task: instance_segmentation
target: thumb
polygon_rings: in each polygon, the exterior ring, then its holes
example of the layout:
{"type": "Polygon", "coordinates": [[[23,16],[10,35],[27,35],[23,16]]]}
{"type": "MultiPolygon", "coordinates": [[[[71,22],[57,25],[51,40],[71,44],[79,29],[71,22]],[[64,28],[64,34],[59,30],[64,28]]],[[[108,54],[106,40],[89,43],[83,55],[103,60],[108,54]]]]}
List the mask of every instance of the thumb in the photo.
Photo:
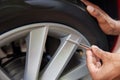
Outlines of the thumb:
{"type": "Polygon", "coordinates": [[[107,52],[102,50],[96,46],[94,44],[91,48],[94,54],[99,58],[103,60],[105,60],[108,55],[108,53],[107,52]]]}

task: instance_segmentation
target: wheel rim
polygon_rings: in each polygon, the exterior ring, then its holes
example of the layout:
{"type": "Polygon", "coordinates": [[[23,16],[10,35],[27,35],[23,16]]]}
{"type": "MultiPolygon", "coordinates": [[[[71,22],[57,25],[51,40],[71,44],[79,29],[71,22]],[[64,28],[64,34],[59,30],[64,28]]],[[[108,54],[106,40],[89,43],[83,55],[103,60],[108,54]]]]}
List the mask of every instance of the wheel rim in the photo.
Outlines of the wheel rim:
{"type": "MultiPolygon", "coordinates": [[[[85,55],[86,54],[82,55],[81,60],[82,60],[80,65],[78,65],[74,68],[70,70],[66,73],[63,75],[61,75],[71,58],[78,48],[76,44],[71,43],[68,41],[66,40],[71,40],[88,45],[90,45],[86,38],[80,33],[77,31],[65,25],[54,23],[35,23],[37,24],[32,24],[28,25],[12,30],[1,35],[0,39],[0,47],[1,47],[19,38],[26,37],[27,49],[25,67],[23,80],[58,80],[56,79],[64,80],[74,80],[81,79],[85,80],[82,78],[88,74],[88,73],[85,61],[85,55]],[[49,62],[41,72],[39,72],[40,70],[43,54],[45,49],[45,45],[47,38],[47,36],[51,36],[56,38],[60,40],[60,44],[58,48],[49,62]]],[[[5,80],[11,80],[11,79],[5,72],[1,67],[0,73],[0,77],[1,77],[5,80]]],[[[80,48],[83,52],[81,53],[85,53],[85,50],[81,48],[80,48]]]]}

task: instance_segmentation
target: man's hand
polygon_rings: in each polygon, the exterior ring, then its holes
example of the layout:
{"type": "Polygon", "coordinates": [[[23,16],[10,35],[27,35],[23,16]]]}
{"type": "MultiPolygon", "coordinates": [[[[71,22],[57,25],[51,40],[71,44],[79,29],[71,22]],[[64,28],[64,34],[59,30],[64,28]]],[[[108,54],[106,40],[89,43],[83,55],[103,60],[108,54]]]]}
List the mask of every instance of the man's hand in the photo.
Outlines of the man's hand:
{"type": "MultiPolygon", "coordinates": [[[[104,51],[100,49],[96,46],[92,46],[91,49],[92,50],[87,50],[86,55],[87,53],[87,65],[90,73],[93,79],[94,80],[119,80],[120,78],[120,54],[117,54],[104,51]]],[[[108,16],[104,11],[94,4],[86,0],[80,0],[87,6],[87,10],[91,15],[97,19],[99,25],[103,32],[109,35],[119,35],[120,33],[120,21],[117,21],[108,16]]]]}
{"type": "Polygon", "coordinates": [[[91,49],[92,50],[87,50],[86,55],[87,53],[87,65],[91,75],[93,79],[94,80],[112,80],[118,76],[120,75],[120,54],[107,52],[100,49],[96,46],[92,46],[91,49]]]}
{"type": "Polygon", "coordinates": [[[108,16],[105,12],[96,5],[86,0],[81,0],[87,7],[87,11],[94,17],[97,19],[99,25],[103,32],[109,35],[119,35],[120,33],[120,21],[117,21],[108,16]]]}

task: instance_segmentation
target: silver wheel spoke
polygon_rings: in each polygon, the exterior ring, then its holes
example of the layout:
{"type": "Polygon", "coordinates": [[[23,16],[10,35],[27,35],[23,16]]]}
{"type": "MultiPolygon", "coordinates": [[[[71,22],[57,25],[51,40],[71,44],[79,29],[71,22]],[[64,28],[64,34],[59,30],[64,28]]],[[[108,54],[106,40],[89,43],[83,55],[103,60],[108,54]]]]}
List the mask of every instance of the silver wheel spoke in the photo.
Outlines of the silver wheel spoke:
{"type": "MultiPolygon", "coordinates": [[[[71,58],[77,47],[76,45],[65,40],[68,39],[73,38],[69,36],[67,38],[63,39],[60,46],[56,52],[52,60],[48,66],[45,70],[44,72],[43,70],[43,72],[40,79],[38,80],[56,80],[60,75],[69,61],[71,58]]],[[[76,40],[79,40],[77,37],[76,40]]]]}
{"type": "Polygon", "coordinates": [[[10,78],[2,69],[1,67],[0,69],[0,80],[13,80],[11,79],[10,78]]]}
{"type": "Polygon", "coordinates": [[[28,50],[26,60],[25,71],[24,76],[24,80],[37,80],[39,72],[41,62],[43,54],[44,48],[45,48],[45,44],[48,32],[48,27],[41,27],[41,28],[33,30],[30,32],[27,42],[28,44],[28,50]]]}
{"type": "MultiPolygon", "coordinates": [[[[16,61],[16,57],[14,55],[12,56],[14,58],[15,57],[15,59],[9,62],[10,66],[15,66],[20,64],[21,66],[14,68],[16,69],[12,69],[9,67],[3,66],[4,67],[0,68],[0,80],[10,80],[14,79],[29,80],[76,80],[80,79],[85,80],[86,76],[89,76],[86,74],[89,74],[87,70],[85,62],[85,58],[86,58],[84,54],[79,56],[79,52],[85,52],[85,50],[84,49],[80,47],[78,49],[78,45],[74,44],[74,42],[77,43],[82,43],[86,45],[90,44],[89,43],[85,37],[78,31],[74,29],[69,26],[57,23],[49,23],[47,22],[43,23],[39,23],[31,24],[23,26],[13,29],[1,35],[0,46],[3,52],[7,50],[6,48],[4,49],[6,50],[2,49],[8,45],[16,47],[11,47],[10,52],[12,54],[17,54],[18,51],[20,53],[21,53],[18,57],[17,62],[13,62],[16,61]],[[23,60],[26,59],[25,67],[23,62],[19,63],[19,60],[25,61],[23,60]],[[15,76],[11,75],[12,70],[13,71],[18,74],[13,75],[15,76]],[[44,60],[43,58],[42,60],[44,51],[46,51],[47,54],[44,55],[44,60]],[[3,70],[5,69],[9,69],[10,68],[10,69],[7,73],[3,70]],[[45,46],[47,36],[47,34],[49,38],[47,40],[47,45],[45,46]],[[25,43],[25,36],[27,36],[26,41],[25,43]],[[23,73],[24,70],[24,78],[23,75],[20,73],[23,73]],[[24,55],[25,55],[24,53],[26,53],[26,58],[25,57],[24,55]],[[42,69],[41,67],[40,69],[41,65],[43,66],[42,69]],[[54,53],[55,49],[57,51],[54,53]],[[43,65],[41,64],[42,61],[43,65]],[[23,42],[20,41],[23,40],[23,42]],[[60,39],[61,41],[61,42],[59,41],[60,39]],[[16,50],[16,52],[13,51],[16,50]],[[25,68],[25,69],[23,68],[24,66],[25,68]],[[75,41],[73,42],[70,41],[75,41]],[[80,62],[78,61],[81,60],[80,62]],[[48,29],[49,27],[49,31],[48,29]],[[26,45],[27,43],[27,47],[26,45]],[[46,50],[45,48],[46,46],[46,50]],[[69,65],[68,63],[69,61],[69,65]]],[[[3,60],[2,63],[7,62],[11,57],[9,58],[6,57],[5,59],[3,56],[3,60]]],[[[2,56],[0,56],[0,57],[2,60],[2,56]]],[[[1,65],[2,66],[4,64],[1,64],[1,65]]],[[[7,54],[5,53],[4,53],[5,55],[7,54]]],[[[89,79],[89,78],[90,77],[86,78],[89,79]]]]}
{"type": "Polygon", "coordinates": [[[78,80],[82,78],[83,77],[88,74],[88,72],[86,64],[82,64],[84,65],[80,65],[78,66],[74,69],[66,74],[59,79],[61,80],[78,80]]]}

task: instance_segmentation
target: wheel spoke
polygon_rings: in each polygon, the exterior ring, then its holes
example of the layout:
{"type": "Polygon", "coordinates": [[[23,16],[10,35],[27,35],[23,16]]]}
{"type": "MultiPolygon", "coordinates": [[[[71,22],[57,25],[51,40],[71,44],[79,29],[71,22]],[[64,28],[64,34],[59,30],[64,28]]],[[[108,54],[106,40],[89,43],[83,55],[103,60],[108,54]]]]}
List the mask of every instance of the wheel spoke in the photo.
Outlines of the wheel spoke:
{"type": "MultiPolygon", "coordinates": [[[[12,76],[8,73],[11,73],[11,70],[6,73],[7,72],[3,70],[4,68],[5,67],[5,69],[9,69],[3,64],[3,68],[1,69],[0,67],[0,80],[11,80],[19,78],[22,80],[64,80],[75,80],[82,79],[87,80],[85,79],[88,73],[85,62],[84,58],[86,57],[84,56],[82,57],[78,56],[80,57],[77,56],[79,51],[83,52],[85,51],[83,48],[79,47],[78,50],[77,47],[79,46],[72,42],[70,41],[74,41],[78,43],[82,43],[89,44],[89,43],[85,37],[78,31],[72,28],[70,27],[72,26],[68,26],[61,24],[56,23],[52,23],[44,22],[46,23],[41,23],[31,24],[19,27],[12,30],[10,30],[1,36],[0,46],[3,47],[9,44],[11,44],[11,42],[18,46],[18,41],[24,40],[24,37],[28,34],[29,34],[26,39],[26,43],[20,44],[20,49],[17,53],[17,54],[15,53],[15,57],[13,54],[14,61],[13,59],[12,62],[10,57],[10,62],[7,64],[11,64],[9,65],[13,66],[17,64],[18,63],[14,62],[18,56],[18,60],[20,56],[20,60],[23,60],[26,59],[25,67],[24,71],[23,69],[24,65],[21,65],[20,72],[18,69],[20,68],[18,67],[12,70],[16,73],[19,73],[12,76]],[[55,44],[54,40],[53,43],[55,46],[52,46],[51,43],[50,43],[55,37],[57,41],[55,44]],[[21,55],[16,56],[18,54],[18,52],[22,53],[26,53],[26,58],[23,57],[25,57],[24,54],[19,54],[21,55]],[[49,39],[47,39],[47,44],[49,44],[49,46],[47,45],[45,46],[47,35],[49,36],[49,39]],[[24,78],[21,74],[23,70],[24,72],[24,78]],[[56,48],[58,48],[55,53],[52,52],[54,52],[56,48]],[[44,51],[46,51],[47,55],[44,54],[44,51]],[[43,53],[45,59],[42,59],[43,57],[43,53]],[[59,40],[57,39],[61,39],[61,43],[59,40]],[[74,53],[77,53],[74,56],[73,55],[74,53]],[[43,26],[45,25],[50,25],[48,26],[43,26]],[[49,29],[49,34],[48,31],[48,27],[49,29]],[[42,66],[41,61],[43,64],[42,66]],[[24,49],[25,49],[24,52],[23,49],[24,49]],[[77,52],[76,52],[76,48],[77,50],[77,52]],[[72,59],[72,60],[69,59],[73,58],[72,59]],[[78,61],[81,60],[81,62],[78,61]],[[81,63],[80,64],[80,65],[77,64],[81,63]],[[52,49],[47,49],[50,48],[52,49]],[[67,63],[69,62],[70,64],[67,63]],[[27,43],[27,47],[26,45],[27,43]],[[58,46],[59,44],[59,48],[58,46]],[[45,48],[46,46],[46,50],[45,48]]],[[[11,54],[12,53],[14,52],[12,49],[16,49],[14,47],[11,49],[11,54]]],[[[4,63],[4,60],[3,61],[2,63],[4,63]]],[[[24,63],[19,63],[22,64],[24,63]]],[[[7,58],[5,60],[7,62],[6,60],[7,58]]]]}
{"type": "Polygon", "coordinates": [[[88,70],[86,66],[86,64],[82,64],[84,65],[80,65],[75,68],[71,71],[66,74],[59,79],[61,80],[78,80],[82,78],[83,77],[88,74],[88,70]]]}
{"type": "Polygon", "coordinates": [[[42,27],[38,29],[36,29],[31,31],[28,38],[27,37],[28,50],[27,54],[26,57],[27,55],[26,60],[25,71],[24,76],[24,80],[37,80],[39,72],[41,62],[43,54],[44,48],[45,48],[45,44],[48,32],[48,27],[42,27]]]}
{"type": "Polygon", "coordinates": [[[10,78],[5,72],[6,71],[2,71],[4,70],[0,67],[0,80],[13,80],[11,79],[10,78]]]}
{"type": "MultiPolygon", "coordinates": [[[[71,58],[77,47],[76,45],[65,40],[68,39],[72,38],[72,36],[67,36],[67,37],[63,39],[60,46],[56,52],[53,58],[50,62],[46,69],[44,70],[40,78],[40,80],[57,80],[60,75],[63,71],[65,67],[71,58]]],[[[78,37],[75,38],[78,42],[79,38],[78,37]]]]}

